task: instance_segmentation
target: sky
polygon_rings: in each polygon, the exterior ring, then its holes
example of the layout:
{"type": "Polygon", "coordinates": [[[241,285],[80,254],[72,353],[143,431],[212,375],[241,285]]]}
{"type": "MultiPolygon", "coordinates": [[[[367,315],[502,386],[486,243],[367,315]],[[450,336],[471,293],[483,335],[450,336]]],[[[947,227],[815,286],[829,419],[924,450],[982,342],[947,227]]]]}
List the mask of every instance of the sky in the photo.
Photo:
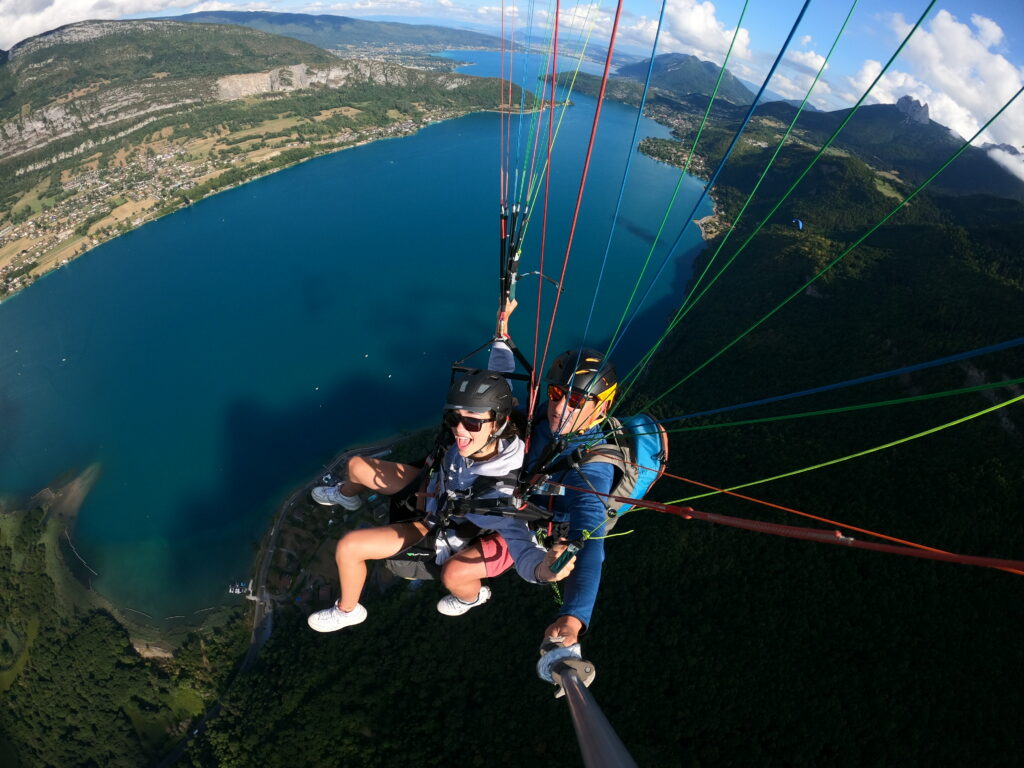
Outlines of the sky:
{"type": "MultiPolygon", "coordinates": [[[[1024,2],[1020,0],[938,0],[906,47],[866,99],[866,103],[893,103],[906,94],[928,105],[930,117],[967,139],[1024,85],[1024,2]]],[[[538,38],[555,15],[554,1],[468,0],[355,0],[351,2],[216,0],[188,4],[187,0],[0,0],[0,48],[8,49],[20,40],[74,21],[174,15],[205,10],[264,10],[339,15],[496,30],[504,12],[507,32],[514,27],[520,40],[530,28],[538,38]]],[[[751,0],[740,24],[743,0],[668,0],[657,53],[683,52],[720,64],[739,25],[728,69],[746,81],[761,84],[797,17],[804,0],[751,0]]],[[[822,110],[851,106],[864,92],[926,8],[929,0],[860,0],[809,101],[822,110]]],[[[781,65],[767,88],[791,99],[802,99],[834,41],[853,0],[812,0],[781,65]]],[[[625,52],[649,57],[661,6],[660,0],[624,0],[616,46],[625,52]]],[[[560,36],[569,41],[581,30],[593,28],[592,50],[606,49],[612,26],[614,1],[562,3],[560,36]]],[[[1024,153],[1024,100],[1024,95],[974,142],[1006,144],[1024,153]]],[[[1024,156],[993,149],[992,156],[1024,180],[1024,156]]]]}

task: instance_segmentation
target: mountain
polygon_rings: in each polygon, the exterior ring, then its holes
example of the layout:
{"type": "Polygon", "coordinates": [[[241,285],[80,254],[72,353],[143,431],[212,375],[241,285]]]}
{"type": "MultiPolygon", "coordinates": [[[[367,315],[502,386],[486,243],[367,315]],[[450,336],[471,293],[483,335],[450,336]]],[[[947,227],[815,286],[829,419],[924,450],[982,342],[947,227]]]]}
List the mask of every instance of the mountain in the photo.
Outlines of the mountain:
{"type": "MultiPolygon", "coordinates": [[[[938,161],[950,155],[963,143],[963,139],[948,128],[929,119],[927,106],[905,96],[896,104],[878,104],[862,106],[840,134],[834,146],[850,151],[881,170],[896,170],[906,182],[920,183],[936,170],[938,161]]],[[[1024,200],[1024,182],[991,158],[985,149],[971,146],[929,186],[933,191],[955,194],[984,193],[1024,200]]],[[[813,143],[822,143],[848,115],[849,109],[829,112],[803,112],[797,124],[797,129],[806,132],[806,137],[813,143]]],[[[758,106],[757,115],[774,117],[788,124],[795,113],[795,108],[785,103],[773,102],[758,106]]]]}
{"type": "Polygon", "coordinates": [[[480,79],[441,73],[421,72],[382,62],[344,60],[313,44],[244,27],[159,20],[81,22],[19,42],[0,69],[0,161],[30,153],[81,151],[83,143],[97,144],[112,135],[125,135],[153,122],[213,104],[265,93],[284,94],[324,86],[335,89],[363,83],[402,88],[416,85],[454,93],[480,79]]]}
{"type": "Polygon", "coordinates": [[[440,48],[501,48],[501,39],[487,34],[438,26],[369,21],[341,16],[267,12],[210,11],[188,14],[170,18],[184,22],[238,25],[293,38],[327,49],[358,45],[418,45],[440,48]]]}
{"type": "MultiPolygon", "coordinates": [[[[701,60],[694,56],[680,53],[669,53],[656,56],[650,85],[681,95],[695,93],[710,95],[718,78],[720,67],[714,63],[701,60]]],[[[754,94],[741,81],[726,70],[718,92],[718,96],[736,104],[750,104],[753,100],[754,94]]],[[[618,76],[645,82],[651,59],[646,60],[621,66],[617,71],[618,76]]]]}
{"type": "MultiPolygon", "coordinates": [[[[56,100],[63,104],[74,103],[88,94],[116,93],[119,102],[133,99],[127,91],[148,94],[148,101],[158,101],[185,80],[244,73],[300,63],[323,67],[338,59],[327,52],[310,44],[245,28],[205,25],[199,26],[169,21],[140,20],[83,22],[64,26],[16,44],[0,69],[0,120],[18,114],[25,108],[33,111],[56,100]]],[[[180,94],[188,99],[191,86],[180,94]]]]}

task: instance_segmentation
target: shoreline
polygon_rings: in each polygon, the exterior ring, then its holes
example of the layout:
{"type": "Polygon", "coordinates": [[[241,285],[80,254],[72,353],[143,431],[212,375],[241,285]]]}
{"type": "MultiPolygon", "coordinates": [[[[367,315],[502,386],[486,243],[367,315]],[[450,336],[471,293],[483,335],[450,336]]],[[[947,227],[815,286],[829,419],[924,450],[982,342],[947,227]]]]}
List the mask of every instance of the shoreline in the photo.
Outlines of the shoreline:
{"type": "MultiPolygon", "coordinates": [[[[393,134],[359,138],[343,146],[338,146],[255,175],[243,181],[216,189],[198,200],[179,204],[175,208],[154,207],[145,212],[140,222],[110,238],[91,244],[83,251],[57,261],[38,274],[28,273],[32,280],[14,291],[0,296],[0,305],[20,295],[44,278],[77,261],[93,250],[118,239],[147,225],[228,191],[245,186],[250,183],[309,161],[384,140],[405,138],[416,134],[426,128],[477,113],[502,113],[502,110],[481,108],[468,110],[460,113],[433,119],[427,119],[409,129],[397,130],[393,134]]],[[[71,239],[59,244],[46,253],[59,253],[70,247],[79,247],[91,239],[86,235],[77,240],[71,239]]],[[[308,147],[281,147],[282,152],[291,149],[304,149],[308,147]]]]}
{"type": "MultiPolygon", "coordinates": [[[[252,577],[246,599],[254,602],[250,646],[241,667],[243,671],[254,663],[260,651],[272,633],[274,612],[276,605],[288,599],[288,595],[273,594],[268,582],[278,549],[278,538],[287,527],[286,520],[289,516],[302,511],[296,508],[327,475],[337,476],[343,474],[344,464],[350,456],[363,455],[378,457],[390,455],[402,442],[410,439],[423,430],[414,430],[369,443],[343,449],[284,497],[277,507],[263,536],[253,562],[252,577]]],[[[281,546],[279,551],[286,552],[290,551],[281,546]]]]}

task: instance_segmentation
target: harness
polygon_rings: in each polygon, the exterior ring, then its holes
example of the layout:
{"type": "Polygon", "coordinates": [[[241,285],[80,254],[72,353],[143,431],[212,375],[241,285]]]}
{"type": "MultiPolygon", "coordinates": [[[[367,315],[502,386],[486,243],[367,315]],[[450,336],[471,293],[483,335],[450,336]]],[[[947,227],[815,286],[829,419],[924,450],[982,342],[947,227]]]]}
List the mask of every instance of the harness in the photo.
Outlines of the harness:
{"type": "MultiPolygon", "coordinates": [[[[445,489],[443,496],[438,497],[437,510],[431,515],[434,525],[426,535],[414,544],[384,561],[385,567],[397,576],[408,579],[439,580],[441,568],[436,562],[438,536],[451,533],[458,538],[468,542],[490,531],[465,520],[455,523],[452,519],[470,513],[488,514],[477,509],[482,504],[488,509],[496,508],[502,504],[509,505],[502,499],[478,500],[474,497],[493,491],[501,486],[514,487],[519,478],[519,468],[501,476],[476,476],[470,487],[462,490],[445,489]]],[[[438,471],[436,449],[427,459],[424,467],[411,485],[413,492],[405,494],[397,506],[407,514],[415,509],[409,507],[409,501],[416,499],[415,490],[426,486],[433,472],[438,471]]],[[[395,518],[395,503],[392,508],[392,522],[399,522],[395,518]]],[[[417,512],[415,519],[424,520],[423,516],[417,512]]],[[[407,517],[402,522],[414,519],[407,517]]]]}

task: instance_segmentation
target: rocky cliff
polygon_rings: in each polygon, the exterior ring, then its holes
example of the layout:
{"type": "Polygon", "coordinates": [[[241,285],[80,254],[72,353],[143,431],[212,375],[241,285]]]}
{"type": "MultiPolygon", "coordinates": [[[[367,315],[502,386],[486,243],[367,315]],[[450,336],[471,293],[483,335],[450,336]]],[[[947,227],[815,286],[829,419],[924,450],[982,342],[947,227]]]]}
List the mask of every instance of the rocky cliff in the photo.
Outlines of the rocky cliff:
{"type": "Polygon", "coordinates": [[[162,118],[183,114],[201,105],[266,94],[293,92],[316,87],[339,89],[358,84],[402,87],[421,83],[451,91],[474,80],[461,75],[426,73],[376,61],[347,61],[306,43],[245,28],[154,20],[84,22],[67,26],[21,42],[10,51],[10,60],[0,64],[0,162],[31,154],[20,173],[41,167],[42,155],[66,157],[82,153],[102,143],[128,134],[162,118]]]}

